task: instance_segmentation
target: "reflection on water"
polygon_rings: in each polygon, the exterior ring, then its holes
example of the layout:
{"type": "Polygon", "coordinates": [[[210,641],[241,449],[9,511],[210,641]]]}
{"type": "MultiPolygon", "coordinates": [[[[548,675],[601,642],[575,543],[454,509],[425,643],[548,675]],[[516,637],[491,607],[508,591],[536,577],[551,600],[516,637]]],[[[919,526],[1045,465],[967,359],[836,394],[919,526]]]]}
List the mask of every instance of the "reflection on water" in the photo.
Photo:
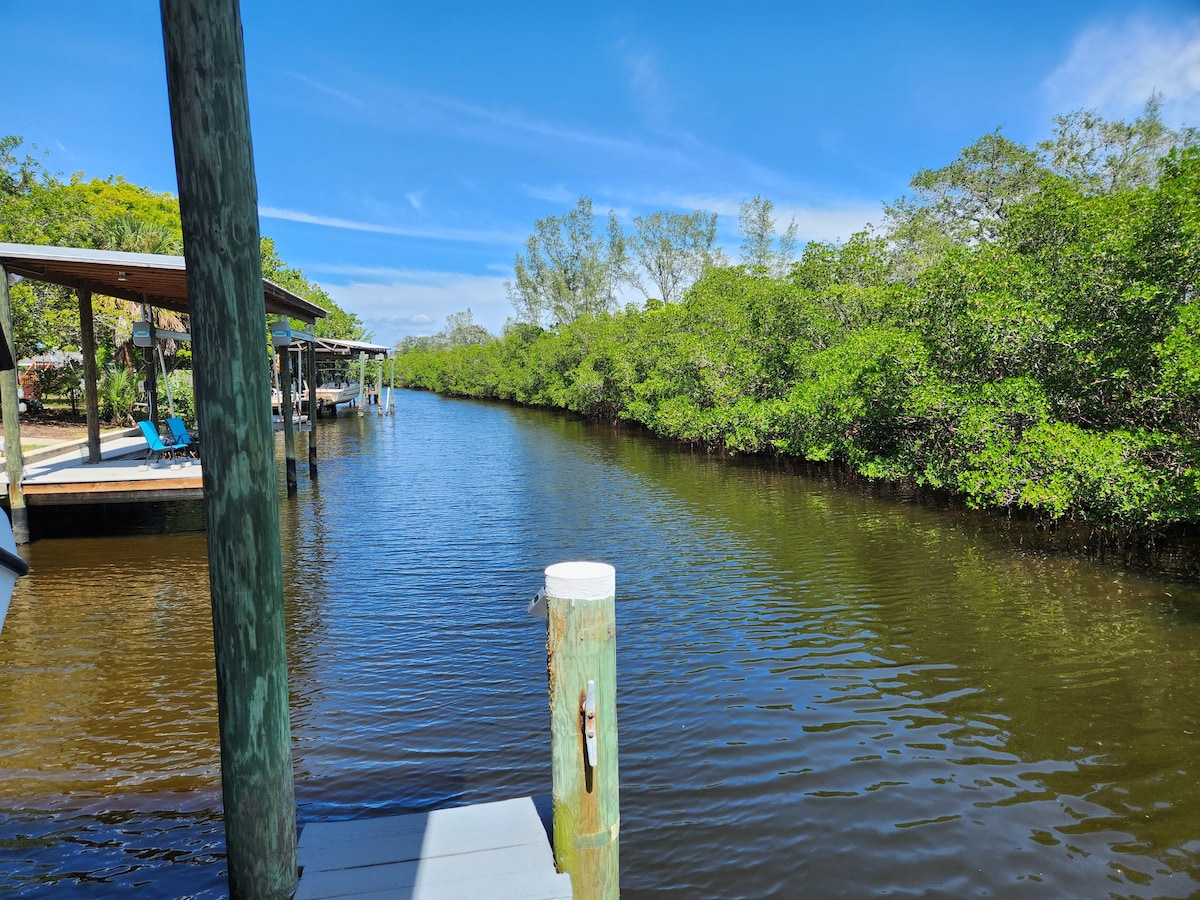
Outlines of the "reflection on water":
{"type": "MultiPolygon", "coordinates": [[[[321,423],[321,478],[281,505],[298,812],[302,821],[398,812],[549,791],[544,625],[522,613],[546,563],[572,558],[599,558],[617,565],[624,897],[846,896],[1189,896],[1200,888],[1200,789],[1197,785],[1200,596],[1194,588],[1063,559],[1024,556],[973,527],[918,508],[873,500],[788,475],[720,462],[635,436],[540,412],[401,394],[396,418],[352,417],[321,423]]],[[[202,534],[38,541],[28,552],[34,572],[19,586],[0,645],[0,890],[94,897],[142,886],[153,896],[220,896],[224,891],[212,648],[202,534]]]]}

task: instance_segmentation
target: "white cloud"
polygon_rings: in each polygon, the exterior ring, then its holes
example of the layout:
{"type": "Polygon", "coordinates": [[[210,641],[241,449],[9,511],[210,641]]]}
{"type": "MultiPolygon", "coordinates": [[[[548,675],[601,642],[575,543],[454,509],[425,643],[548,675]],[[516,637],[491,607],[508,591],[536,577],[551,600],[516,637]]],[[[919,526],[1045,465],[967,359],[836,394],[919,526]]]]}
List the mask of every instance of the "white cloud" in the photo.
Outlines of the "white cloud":
{"type": "Polygon", "coordinates": [[[401,236],[473,243],[515,244],[523,240],[524,235],[514,232],[480,229],[466,229],[428,225],[389,225],[351,220],[273,207],[259,206],[260,218],[276,219],[332,228],[401,236]]]}
{"type": "Polygon", "coordinates": [[[645,51],[633,51],[629,46],[631,42],[628,39],[622,43],[627,51],[625,61],[629,89],[634,102],[647,126],[657,132],[665,132],[672,117],[672,111],[659,69],[657,59],[653,53],[645,51]]]}
{"type": "Polygon", "coordinates": [[[522,184],[523,189],[530,198],[556,203],[573,204],[580,195],[569,191],[564,185],[560,184],[548,187],[542,187],[526,184],[522,184]]]}
{"type": "Polygon", "coordinates": [[[363,101],[359,98],[342,91],[319,82],[301,73],[289,71],[284,73],[319,91],[343,101],[349,105],[360,107],[364,105],[363,101]]]}
{"type": "Polygon", "coordinates": [[[847,240],[855,233],[864,229],[867,224],[880,222],[882,213],[881,204],[852,204],[827,208],[794,206],[779,206],[775,209],[777,226],[781,230],[794,220],[798,227],[798,235],[801,242],[812,241],[833,242],[847,240]]]}
{"type": "Polygon", "coordinates": [[[422,207],[423,198],[425,191],[413,191],[406,194],[406,198],[416,211],[420,211],[422,207]]]}
{"type": "Polygon", "coordinates": [[[322,285],[339,306],[360,316],[378,343],[393,345],[407,335],[429,335],[442,330],[447,315],[470,308],[475,321],[497,335],[512,312],[504,287],[505,278],[501,276],[411,270],[382,267],[354,267],[317,264],[305,265],[306,271],[331,275],[351,275],[353,279],[347,284],[332,284],[322,281],[322,285]]]}
{"type": "MultiPolygon", "coordinates": [[[[828,242],[844,241],[870,223],[879,223],[882,214],[880,204],[857,201],[847,201],[834,205],[809,205],[790,203],[775,203],[774,214],[778,231],[784,231],[793,220],[797,223],[799,242],[816,241],[828,242]]],[[[733,239],[737,232],[738,215],[741,203],[752,198],[752,193],[745,196],[695,195],[676,195],[659,199],[681,209],[703,210],[717,213],[719,227],[723,236],[733,239]]]]}
{"type": "Polygon", "coordinates": [[[1138,115],[1153,92],[1161,92],[1164,99],[1163,117],[1169,126],[1196,125],[1200,119],[1200,16],[1172,24],[1143,17],[1134,17],[1122,22],[1102,22],[1091,25],[1076,37],[1065,60],[1043,80],[1042,90],[1049,114],[1064,114],[1080,109],[1095,110],[1107,118],[1128,119],[1138,115]]]}

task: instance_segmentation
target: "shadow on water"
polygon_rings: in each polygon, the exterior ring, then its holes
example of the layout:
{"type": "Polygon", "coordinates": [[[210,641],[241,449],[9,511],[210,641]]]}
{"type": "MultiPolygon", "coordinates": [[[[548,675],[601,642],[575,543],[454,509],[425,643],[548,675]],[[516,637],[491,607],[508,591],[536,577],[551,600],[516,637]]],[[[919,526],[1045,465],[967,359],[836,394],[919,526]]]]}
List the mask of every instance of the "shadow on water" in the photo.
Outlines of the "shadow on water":
{"type": "Polygon", "coordinates": [[[202,532],[205,528],[202,503],[198,501],[156,502],[114,503],[94,505],[36,506],[28,508],[31,532],[37,540],[65,539],[99,535],[143,535],[174,534],[186,532],[202,532]]]}
{"type": "MultiPolygon", "coordinates": [[[[297,798],[301,822],[424,809],[549,791],[544,625],[523,613],[547,563],[573,558],[599,558],[617,565],[623,897],[730,897],[811,896],[1189,896],[1200,887],[1200,790],[1196,786],[1199,597],[1195,587],[1068,559],[1025,554],[964,520],[769,469],[731,464],[638,436],[544,412],[402,393],[395,418],[351,417],[320,423],[320,479],[280,502],[297,798]]],[[[19,587],[0,646],[0,887],[96,896],[142,884],[154,895],[218,895],[223,889],[211,635],[202,533],[39,541],[29,549],[34,574],[19,587]]]]}

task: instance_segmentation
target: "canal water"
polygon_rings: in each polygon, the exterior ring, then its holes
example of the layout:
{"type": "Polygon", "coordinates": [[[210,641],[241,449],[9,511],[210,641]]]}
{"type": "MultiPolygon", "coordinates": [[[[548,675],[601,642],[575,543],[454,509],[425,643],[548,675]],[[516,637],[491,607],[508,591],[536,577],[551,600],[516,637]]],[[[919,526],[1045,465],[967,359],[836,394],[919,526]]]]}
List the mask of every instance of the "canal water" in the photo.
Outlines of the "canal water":
{"type": "MultiPolygon", "coordinates": [[[[543,622],[524,614],[546,564],[583,557],[616,566],[623,897],[1188,897],[1200,889],[1200,595],[1196,587],[1064,558],[1026,555],[985,529],[921,507],[871,498],[792,475],[731,463],[558,414],[401,393],[395,415],[320,422],[321,478],[280,503],[286,590],[296,790],[300,822],[403,812],[549,792],[550,766],[543,622]]],[[[36,541],[0,640],[0,891],[29,896],[221,897],[225,892],[211,630],[204,545],[196,508],[140,525],[147,533],[36,541]]]]}

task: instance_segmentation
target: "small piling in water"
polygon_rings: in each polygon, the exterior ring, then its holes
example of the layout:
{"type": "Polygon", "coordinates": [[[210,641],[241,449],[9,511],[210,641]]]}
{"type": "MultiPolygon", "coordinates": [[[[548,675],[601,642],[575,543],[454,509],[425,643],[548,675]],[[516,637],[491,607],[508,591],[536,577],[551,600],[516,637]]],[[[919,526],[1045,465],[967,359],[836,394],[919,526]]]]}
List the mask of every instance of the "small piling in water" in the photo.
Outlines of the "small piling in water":
{"type": "Polygon", "coordinates": [[[281,391],[280,404],[285,446],[285,467],[286,489],[288,497],[295,496],[298,491],[295,427],[292,412],[290,357],[289,346],[281,346],[278,353],[281,391]]]}
{"type": "Polygon", "coordinates": [[[615,569],[607,564],[590,562],[565,562],[545,569],[545,589],[548,626],[547,643],[552,752],[554,844],[558,870],[570,873],[576,900],[615,900],[619,895],[619,798],[615,671],[615,569]]]}
{"type": "Polygon", "coordinates": [[[319,414],[319,406],[317,396],[316,340],[309,340],[307,345],[309,382],[309,418],[310,426],[308,444],[308,461],[310,478],[316,479],[318,474],[317,455],[316,429],[315,424],[319,414]]]}

